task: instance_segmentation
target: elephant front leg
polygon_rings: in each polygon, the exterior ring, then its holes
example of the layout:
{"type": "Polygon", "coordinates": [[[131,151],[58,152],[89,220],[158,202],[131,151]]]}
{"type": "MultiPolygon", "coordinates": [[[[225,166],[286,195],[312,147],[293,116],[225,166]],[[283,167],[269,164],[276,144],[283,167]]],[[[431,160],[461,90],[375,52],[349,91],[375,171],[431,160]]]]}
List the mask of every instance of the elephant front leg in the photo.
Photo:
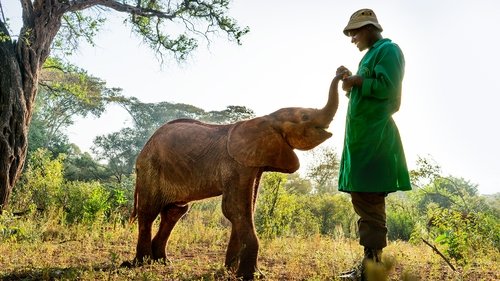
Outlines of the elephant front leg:
{"type": "Polygon", "coordinates": [[[255,271],[258,270],[257,265],[257,261],[259,246],[258,239],[255,232],[253,225],[243,232],[243,236],[239,238],[241,239],[240,248],[240,255],[239,264],[237,272],[237,276],[240,276],[244,278],[244,280],[252,280],[254,276],[255,271]]]}
{"type": "Polygon", "coordinates": [[[223,198],[223,213],[232,223],[231,237],[229,243],[226,255],[225,265],[230,269],[237,267],[237,275],[245,280],[252,280],[257,267],[257,258],[259,245],[253,222],[253,207],[252,192],[245,198],[242,198],[241,193],[237,196],[233,197],[229,196],[232,194],[225,194],[223,198]]]}
{"type": "Polygon", "coordinates": [[[236,270],[238,265],[239,258],[240,252],[240,245],[237,233],[236,234],[235,228],[232,228],[229,242],[226,254],[225,264],[226,268],[227,268],[231,270],[236,270]]]}
{"type": "Polygon", "coordinates": [[[257,269],[257,261],[259,245],[257,237],[252,224],[251,227],[239,225],[239,227],[233,224],[231,235],[226,254],[225,266],[231,271],[235,270],[238,277],[243,277],[244,280],[252,280],[257,269]]]}

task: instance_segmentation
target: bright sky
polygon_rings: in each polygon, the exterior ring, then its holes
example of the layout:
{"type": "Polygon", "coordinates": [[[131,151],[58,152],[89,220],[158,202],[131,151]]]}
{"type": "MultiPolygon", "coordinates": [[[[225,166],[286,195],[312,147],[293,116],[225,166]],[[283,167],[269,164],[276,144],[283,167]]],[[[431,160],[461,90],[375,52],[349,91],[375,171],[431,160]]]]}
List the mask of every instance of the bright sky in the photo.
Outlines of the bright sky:
{"type": "MultiPolygon", "coordinates": [[[[264,115],[280,108],[293,106],[320,107],[325,103],[329,84],[338,66],[344,65],[355,72],[362,55],[342,32],[351,14],[361,8],[372,7],[384,29],[383,36],[391,39],[402,48],[406,59],[406,72],[404,81],[402,106],[395,118],[401,133],[409,167],[414,169],[417,156],[432,157],[443,169],[444,174],[462,177],[478,185],[482,194],[500,192],[500,134],[499,130],[500,92],[499,74],[500,56],[495,53],[500,45],[498,34],[500,4],[499,0],[429,0],[411,1],[389,0],[324,1],[274,0],[232,0],[230,14],[243,26],[249,26],[251,31],[243,40],[243,46],[228,42],[222,32],[208,47],[203,43],[187,62],[180,65],[172,61],[161,67],[152,52],[123,25],[117,13],[110,13],[111,19],[96,39],[96,48],[85,45],[71,58],[72,62],[107,82],[108,87],[121,87],[125,96],[134,96],[145,102],[157,102],[164,101],[191,104],[206,110],[221,110],[230,105],[244,105],[254,110],[257,115],[264,115]]],[[[126,113],[116,107],[110,109],[102,118],[82,120],[70,129],[70,139],[87,151],[95,136],[116,131],[129,123],[126,113]]],[[[323,145],[333,146],[340,153],[342,146],[347,99],[341,95],[339,110],[330,128],[334,136],[323,145]]],[[[1,1],[15,33],[15,22],[21,18],[14,0],[1,1]]]]}

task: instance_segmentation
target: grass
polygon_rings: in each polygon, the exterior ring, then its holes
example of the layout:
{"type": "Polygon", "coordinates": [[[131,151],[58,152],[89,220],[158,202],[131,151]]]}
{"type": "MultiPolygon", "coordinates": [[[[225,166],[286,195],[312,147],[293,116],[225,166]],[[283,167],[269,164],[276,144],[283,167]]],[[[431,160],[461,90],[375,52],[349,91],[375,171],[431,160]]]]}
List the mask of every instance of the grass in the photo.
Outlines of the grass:
{"type": "MultiPolygon", "coordinates": [[[[193,212],[180,222],[174,230],[167,249],[169,260],[166,264],[154,264],[136,268],[119,268],[120,262],[134,258],[137,231],[137,225],[97,222],[92,225],[76,225],[66,226],[57,224],[53,218],[46,218],[37,220],[20,218],[11,220],[11,225],[16,225],[15,235],[0,237],[0,280],[204,280],[236,280],[235,276],[223,268],[226,244],[229,236],[229,226],[226,221],[215,224],[207,223],[214,214],[198,212],[193,212]]],[[[317,235],[310,237],[288,237],[260,240],[259,266],[266,280],[335,280],[339,273],[349,269],[361,258],[362,250],[355,240],[338,237],[334,238],[317,235]]],[[[458,266],[456,271],[451,270],[444,260],[425,244],[414,245],[406,242],[396,241],[390,243],[384,252],[385,264],[390,267],[388,273],[381,274],[388,277],[375,280],[500,280],[500,255],[498,250],[479,254],[473,262],[464,266],[458,266]]]]}

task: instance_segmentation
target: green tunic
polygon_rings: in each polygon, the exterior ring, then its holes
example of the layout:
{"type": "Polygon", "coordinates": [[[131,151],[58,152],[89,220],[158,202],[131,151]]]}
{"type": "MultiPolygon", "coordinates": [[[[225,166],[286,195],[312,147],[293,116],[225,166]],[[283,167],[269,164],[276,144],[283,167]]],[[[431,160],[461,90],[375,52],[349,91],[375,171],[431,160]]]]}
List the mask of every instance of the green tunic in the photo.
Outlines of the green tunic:
{"type": "Polygon", "coordinates": [[[359,64],[357,75],[362,76],[364,80],[361,87],[353,87],[349,95],[349,102],[346,121],[346,129],[339,176],[339,190],[346,192],[393,192],[399,190],[411,190],[410,180],[403,148],[398,129],[391,115],[399,110],[401,98],[402,81],[404,74],[404,57],[399,47],[389,39],[380,39],[367,52],[359,64]]]}

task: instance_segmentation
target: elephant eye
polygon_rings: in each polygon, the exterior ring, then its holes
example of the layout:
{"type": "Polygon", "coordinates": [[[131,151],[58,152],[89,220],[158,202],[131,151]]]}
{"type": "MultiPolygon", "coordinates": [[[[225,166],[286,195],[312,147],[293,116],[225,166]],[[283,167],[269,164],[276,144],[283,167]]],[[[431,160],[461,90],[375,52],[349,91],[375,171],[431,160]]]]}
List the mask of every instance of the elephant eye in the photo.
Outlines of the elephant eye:
{"type": "Polygon", "coordinates": [[[303,114],[301,120],[304,121],[309,121],[310,119],[309,115],[305,114],[303,114]]]}

